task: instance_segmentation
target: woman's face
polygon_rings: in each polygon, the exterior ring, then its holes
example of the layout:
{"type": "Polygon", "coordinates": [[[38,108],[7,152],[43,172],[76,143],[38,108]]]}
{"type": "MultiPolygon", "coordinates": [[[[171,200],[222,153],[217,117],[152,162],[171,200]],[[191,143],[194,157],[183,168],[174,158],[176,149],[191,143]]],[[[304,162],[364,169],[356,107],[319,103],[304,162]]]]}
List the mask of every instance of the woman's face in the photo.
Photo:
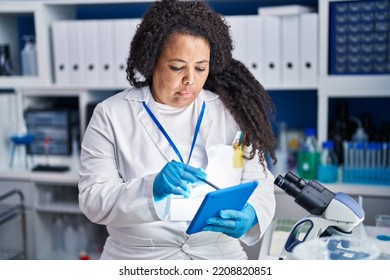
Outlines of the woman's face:
{"type": "Polygon", "coordinates": [[[189,35],[184,35],[175,33],[167,39],[153,71],[152,95],[156,101],[173,107],[180,108],[185,107],[192,103],[198,96],[205,83],[209,73],[210,49],[208,42],[202,38],[189,35]]]}

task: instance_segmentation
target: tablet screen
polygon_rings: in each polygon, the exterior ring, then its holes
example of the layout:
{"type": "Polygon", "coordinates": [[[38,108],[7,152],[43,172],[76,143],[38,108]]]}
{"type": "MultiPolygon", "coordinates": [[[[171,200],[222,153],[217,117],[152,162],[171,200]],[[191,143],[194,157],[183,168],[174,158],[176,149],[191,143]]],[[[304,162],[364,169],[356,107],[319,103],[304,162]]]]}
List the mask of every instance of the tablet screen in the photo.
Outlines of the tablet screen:
{"type": "Polygon", "coordinates": [[[219,216],[219,211],[228,209],[235,210],[241,210],[259,183],[256,181],[252,181],[239,185],[230,187],[215,191],[210,192],[204,197],[203,201],[190,224],[187,230],[187,234],[192,234],[200,231],[206,224],[206,220],[211,217],[219,216]]]}

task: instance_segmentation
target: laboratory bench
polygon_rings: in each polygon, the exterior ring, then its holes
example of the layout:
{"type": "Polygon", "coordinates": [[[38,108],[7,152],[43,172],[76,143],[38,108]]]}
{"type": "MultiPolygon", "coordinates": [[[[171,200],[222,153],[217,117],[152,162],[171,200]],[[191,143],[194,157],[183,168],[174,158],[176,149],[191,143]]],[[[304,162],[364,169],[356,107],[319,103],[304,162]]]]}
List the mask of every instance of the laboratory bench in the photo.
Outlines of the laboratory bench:
{"type": "MultiPolygon", "coordinates": [[[[27,233],[27,253],[29,259],[77,259],[80,248],[72,244],[73,250],[58,250],[57,246],[64,246],[65,239],[56,243],[55,231],[59,223],[62,227],[62,232],[66,232],[69,224],[82,233],[88,232],[88,240],[83,243],[88,243],[90,254],[97,257],[106,236],[105,227],[93,224],[84,217],[79,208],[78,201],[78,183],[79,177],[77,165],[71,165],[70,170],[65,172],[35,172],[24,170],[14,170],[7,168],[0,169],[0,194],[15,189],[21,191],[25,198],[27,233]],[[86,227],[80,227],[81,223],[86,227]]],[[[390,186],[375,186],[359,184],[344,184],[340,182],[333,184],[324,184],[324,186],[333,192],[344,192],[363,204],[366,214],[365,225],[370,226],[375,224],[374,218],[376,214],[385,213],[390,213],[390,186]]],[[[275,194],[277,203],[276,210],[276,218],[300,218],[308,215],[307,211],[295,203],[293,197],[289,196],[282,190],[275,186],[275,194]]],[[[260,242],[253,247],[243,246],[251,259],[256,259],[260,252],[260,242]]]]}

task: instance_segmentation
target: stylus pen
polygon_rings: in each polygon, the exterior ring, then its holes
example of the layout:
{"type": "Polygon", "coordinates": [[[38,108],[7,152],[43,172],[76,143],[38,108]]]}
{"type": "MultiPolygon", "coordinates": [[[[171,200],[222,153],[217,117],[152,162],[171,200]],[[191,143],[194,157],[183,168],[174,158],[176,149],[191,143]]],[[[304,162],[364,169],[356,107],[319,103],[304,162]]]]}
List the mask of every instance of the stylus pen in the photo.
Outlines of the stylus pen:
{"type": "MultiPolygon", "coordinates": [[[[215,185],[214,184],[199,176],[196,176],[196,177],[205,183],[217,190],[220,190],[220,188],[215,185]]],[[[173,162],[175,162],[175,160],[170,160],[173,162]]]]}
{"type": "Polygon", "coordinates": [[[199,179],[210,186],[217,190],[219,190],[221,189],[214,184],[210,182],[205,179],[198,176],[196,177],[199,179]]]}

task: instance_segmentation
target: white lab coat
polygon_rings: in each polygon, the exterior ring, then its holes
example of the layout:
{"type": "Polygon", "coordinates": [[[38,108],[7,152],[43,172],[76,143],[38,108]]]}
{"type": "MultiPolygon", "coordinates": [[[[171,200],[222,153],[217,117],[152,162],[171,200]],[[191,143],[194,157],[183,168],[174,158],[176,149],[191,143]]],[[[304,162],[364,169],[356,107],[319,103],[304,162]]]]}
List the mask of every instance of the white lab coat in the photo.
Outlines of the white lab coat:
{"type": "MultiPolygon", "coordinates": [[[[82,145],[79,190],[79,202],[82,212],[93,222],[106,225],[109,235],[105,244],[101,259],[247,259],[239,241],[224,234],[213,232],[202,232],[191,235],[186,234],[187,222],[172,222],[160,216],[153,199],[152,190],[155,177],[167,162],[178,158],[166,139],[143,107],[143,100],[158,118],[158,112],[148,87],[140,89],[134,88],[128,89],[109,98],[97,105],[84,136],[82,145]]],[[[218,96],[203,89],[195,101],[196,110],[200,111],[202,103],[206,101],[206,107],[195,150],[202,148],[206,157],[198,157],[194,154],[191,165],[204,168],[213,182],[223,187],[229,186],[252,180],[259,180],[259,185],[248,201],[256,211],[259,223],[246,233],[240,240],[250,246],[257,242],[270,224],[275,212],[275,201],[273,184],[274,178],[268,170],[266,176],[256,156],[253,160],[246,160],[244,168],[233,168],[231,159],[232,145],[238,126],[224,106],[218,96]]]]}

